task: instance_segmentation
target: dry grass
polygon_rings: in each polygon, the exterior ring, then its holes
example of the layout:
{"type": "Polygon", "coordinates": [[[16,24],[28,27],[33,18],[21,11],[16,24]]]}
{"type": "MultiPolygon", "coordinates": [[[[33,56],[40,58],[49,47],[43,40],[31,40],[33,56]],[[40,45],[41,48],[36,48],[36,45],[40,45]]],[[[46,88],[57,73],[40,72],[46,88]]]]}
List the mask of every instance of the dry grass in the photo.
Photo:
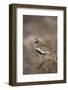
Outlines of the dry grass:
{"type": "Polygon", "coordinates": [[[34,52],[32,52],[32,56],[30,61],[32,66],[32,72],[37,74],[38,73],[56,73],[57,71],[57,57],[56,59],[57,55],[56,56],[55,52],[51,52],[51,47],[50,50],[50,54],[46,55],[47,56],[38,55],[38,53],[34,52]]]}

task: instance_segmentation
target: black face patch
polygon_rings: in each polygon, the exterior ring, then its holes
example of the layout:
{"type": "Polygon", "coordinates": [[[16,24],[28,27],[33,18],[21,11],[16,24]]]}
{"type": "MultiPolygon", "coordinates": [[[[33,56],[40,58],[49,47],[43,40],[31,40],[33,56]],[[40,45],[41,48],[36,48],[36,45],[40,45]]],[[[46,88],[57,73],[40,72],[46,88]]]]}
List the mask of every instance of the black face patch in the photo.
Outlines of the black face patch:
{"type": "Polygon", "coordinates": [[[35,44],[39,43],[39,40],[37,40],[36,39],[35,44]]]}

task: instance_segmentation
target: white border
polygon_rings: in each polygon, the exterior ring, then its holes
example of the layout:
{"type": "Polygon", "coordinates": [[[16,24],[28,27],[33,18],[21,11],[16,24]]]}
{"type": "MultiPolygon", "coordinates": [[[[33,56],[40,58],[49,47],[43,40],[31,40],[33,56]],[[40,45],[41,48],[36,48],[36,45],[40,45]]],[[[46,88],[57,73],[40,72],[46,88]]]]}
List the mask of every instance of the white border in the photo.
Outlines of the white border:
{"type": "Polygon", "coordinates": [[[19,82],[27,82],[40,81],[44,81],[59,80],[63,80],[63,66],[64,68],[63,63],[63,56],[64,58],[63,53],[63,28],[64,28],[63,24],[64,26],[63,21],[63,11],[61,10],[62,11],[58,10],[49,10],[45,9],[47,10],[37,9],[32,9],[28,8],[30,9],[26,8],[18,8],[17,11],[17,18],[16,16],[17,20],[17,56],[16,54],[17,58],[17,72],[16,70],[17,76],[16,81],[19,82]],[[22,51],[23,47],[23,15],[37,15],[41,16],[39,15],[44,16],[57,16],[58,17],[58,21],[57,32],[58,32],[57,36],[58,42],[57,48],[58,54],[57,52],[58,56],[58,73],[50,74],[39,74],[41,75],[38,74],[34,75],[36,74],[32,75],[23,75],[22,73],[23,65],[22,67],[23,61],[23,49],[22,51]]]}

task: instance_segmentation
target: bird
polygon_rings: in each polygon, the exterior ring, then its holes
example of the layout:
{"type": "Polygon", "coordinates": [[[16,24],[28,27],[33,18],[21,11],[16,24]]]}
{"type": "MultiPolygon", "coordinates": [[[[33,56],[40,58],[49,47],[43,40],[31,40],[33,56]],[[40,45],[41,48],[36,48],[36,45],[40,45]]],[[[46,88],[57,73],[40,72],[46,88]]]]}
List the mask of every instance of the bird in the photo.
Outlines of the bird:
{"type": "Polygon", "coordinates": [[[50,53],[49,51],[45,50],[46,49],[41,46],[39,38],[35,38],[34,44],[34,48],[37,53],[41,55],[46,55],[50,53]],[[44,49],[44,50],[43,51],[43,49],[44,49]]]}

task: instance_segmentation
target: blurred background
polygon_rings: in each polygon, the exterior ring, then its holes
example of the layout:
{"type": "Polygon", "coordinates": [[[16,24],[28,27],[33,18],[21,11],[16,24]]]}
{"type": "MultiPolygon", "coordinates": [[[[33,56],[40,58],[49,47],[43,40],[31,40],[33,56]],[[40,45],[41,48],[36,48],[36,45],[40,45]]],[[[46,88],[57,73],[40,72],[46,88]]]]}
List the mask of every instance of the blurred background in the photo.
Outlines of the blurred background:
{"type": "Polygon", "coordinates": [[[23,74],[36,74],[51,73],[57,73],[57,17],[55,16],[43,16],[23,15],[23,39],[24,37],[23,44],[23,51],[24,49],[23,54],[23,74]],[[36,37],[37,38],[41,41],[40,42],[39,47],[43,48],[44,51],[45,49],[50,52],[49,54],[43,57],[35,51],[34,47],[34,43],[33,43],[36,37]]]}

